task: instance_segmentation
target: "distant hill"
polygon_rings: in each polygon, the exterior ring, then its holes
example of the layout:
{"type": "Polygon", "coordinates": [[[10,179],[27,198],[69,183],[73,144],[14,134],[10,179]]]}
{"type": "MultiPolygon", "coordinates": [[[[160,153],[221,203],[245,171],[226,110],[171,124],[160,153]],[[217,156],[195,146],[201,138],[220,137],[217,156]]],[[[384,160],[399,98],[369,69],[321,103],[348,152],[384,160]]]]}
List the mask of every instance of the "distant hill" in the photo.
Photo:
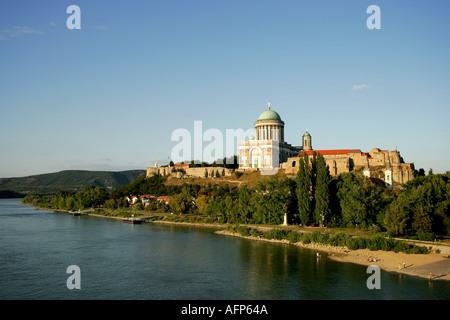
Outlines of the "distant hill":
{"type": "Polygon", "coordinates": [[[74,170],[67,170],[55,173],[42,174],[24,177],[12,178],[0,178],[0,189],[5,195],[5,190],[26,195],[29,194],[38,194],[42,195],[55,193],[60,190],[80,191],[85,185],[92,185],[105,188],[109,191],[122,185],[128,184],[136,179],[139,175],[147,173],[145,170],[132,170],[115,172],[109,171],[96,171],[74,170]]]}

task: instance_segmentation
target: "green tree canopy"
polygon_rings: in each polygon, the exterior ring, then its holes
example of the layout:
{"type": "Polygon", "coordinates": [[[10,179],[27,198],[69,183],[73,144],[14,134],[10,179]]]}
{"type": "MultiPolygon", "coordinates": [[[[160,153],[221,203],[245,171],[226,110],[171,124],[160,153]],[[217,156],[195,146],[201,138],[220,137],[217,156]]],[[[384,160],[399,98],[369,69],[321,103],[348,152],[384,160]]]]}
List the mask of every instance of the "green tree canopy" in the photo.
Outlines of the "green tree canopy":
{"type": "Polygon", "coordinates": [[[427,176],[421,176],[414,179],[405,184],[405,188],[401,191],[391,204],[386,213],[385,223],[388,230],[397,235],[405,234],[409,232],[415,234],[427,233],[444,234],[450,235],[450,215],[449,211],[450,205],[450,181],[448,173],[444,175],[438,174],[433,174],[431,169],[427,176]],[[398,221],[402,221],[402,228],[398,228],[398,221]]]}
{"type": "Polygon", "coordinates": [[[361,227],[368,227],[375,223],[377,215],[380,211],[384,210],[384,203],[382,197],[384,187],[379,186],[370,182],[370,180],[359,172],[354,172],[350,173],[344,173],[339,176],[338,188],[337,195],[340,201],[342,216],[342,220],[345,226],[350,227],[357,225],[361,227]]]}

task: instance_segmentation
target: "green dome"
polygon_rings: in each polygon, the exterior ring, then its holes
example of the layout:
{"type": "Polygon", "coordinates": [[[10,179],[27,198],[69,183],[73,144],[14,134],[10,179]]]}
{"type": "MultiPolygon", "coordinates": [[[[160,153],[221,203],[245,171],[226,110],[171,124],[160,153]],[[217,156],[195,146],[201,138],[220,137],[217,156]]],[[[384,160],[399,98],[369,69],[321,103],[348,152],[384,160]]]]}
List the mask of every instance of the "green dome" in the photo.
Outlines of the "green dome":
{"type": "Polygon", "coordinates": [[[281,118],[278,113],[274,111],[269,109],[261,113],[258,118],[257,121],[266,120],[276,120],[281,121],[281,118]]]}
{"type": "Polygon", "coordinates": [[[310,136],[309,132],[307,130],[303,136],[305,136],[303,137],[310,136]]]}

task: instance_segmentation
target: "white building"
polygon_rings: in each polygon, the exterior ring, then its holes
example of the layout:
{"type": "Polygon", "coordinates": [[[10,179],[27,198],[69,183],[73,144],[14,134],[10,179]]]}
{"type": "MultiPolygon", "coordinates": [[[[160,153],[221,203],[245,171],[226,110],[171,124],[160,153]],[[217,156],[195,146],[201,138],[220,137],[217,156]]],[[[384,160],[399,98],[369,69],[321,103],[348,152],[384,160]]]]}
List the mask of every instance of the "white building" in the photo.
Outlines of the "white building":
{"type": "MultiPolygon", "coordinates": [[[[280,168],[281,163],[286,162],[289,157],[297,156],[303,147],[296,147],[291,145],[284,141],[284,123],[278,113],[272,110],[269,103],[268,109],[261,113],[254,124],[255,128],[255,136],[250,137],[247,141],[239,142],[239,169],[276,169],[280,168]]],[[[309,146],[311,141],[309,136],[309,146]]]]}

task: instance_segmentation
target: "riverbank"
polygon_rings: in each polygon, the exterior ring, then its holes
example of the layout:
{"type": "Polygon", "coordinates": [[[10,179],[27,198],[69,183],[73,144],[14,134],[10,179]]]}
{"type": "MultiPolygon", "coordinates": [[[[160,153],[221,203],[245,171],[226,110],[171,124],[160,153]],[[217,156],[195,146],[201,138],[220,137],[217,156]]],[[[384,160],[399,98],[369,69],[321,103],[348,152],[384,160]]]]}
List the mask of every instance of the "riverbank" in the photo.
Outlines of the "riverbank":
{"type": "Polygon", "coordinates": [[[217,234],[248,239],[253,240],[289,244],[317,251],[320,256],[320,260],[328,258],[340,262],[353,263],[366,266],[373,265],[379,266],[381,270],[423,278],[430,279],[431,272],[431,280],[450,280],[450,259],[439,253],[417,254],[408,254],[400,252],[384,251],[380,250],[374,251],[367,249],[350,250],[345,247],[332,246],[315,243],[304,244],[300,242],[292,243],[287,240],[266,239],[261,237],[249,236],[245,236],[225,230],[216,231],[217,234]]]}

